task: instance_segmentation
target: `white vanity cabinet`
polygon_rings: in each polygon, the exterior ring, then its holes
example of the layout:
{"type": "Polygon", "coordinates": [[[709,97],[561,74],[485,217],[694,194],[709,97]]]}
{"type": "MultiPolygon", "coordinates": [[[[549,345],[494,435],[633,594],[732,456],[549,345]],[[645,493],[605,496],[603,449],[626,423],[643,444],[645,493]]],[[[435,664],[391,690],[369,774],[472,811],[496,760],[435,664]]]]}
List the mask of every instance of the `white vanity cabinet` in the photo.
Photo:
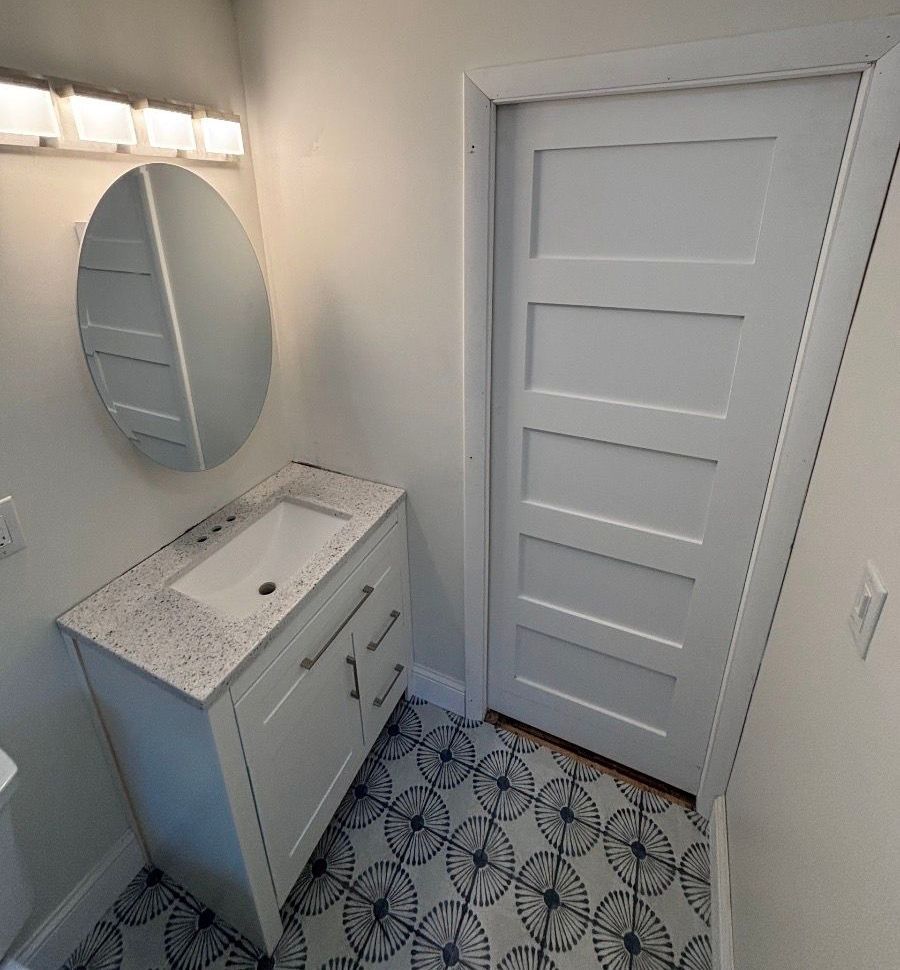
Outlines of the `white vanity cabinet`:
{"type": "Polygon", "coordinates": [[[282,932],[279,910],[408,682],[411,658],[405,505],[401,501],[384,521],[358,543],[341,567],[310,593],[275,636],[203,707],[88,641],[73,638],[151,861],[180,881],[257,944],[271,952],[282,932]]]}
{"type": "Polygon", "coordinates": [[[384,535],[353,573],[318,610],[259,678],[252,669],[232,687],[237,719],[277,897],[283,902],[353,777],[407,683],[410,647],[405,615],[405,548],[399,522],[384,535]],[[377,631],[391,628],[376,650],[369,650],[377,631]]]}

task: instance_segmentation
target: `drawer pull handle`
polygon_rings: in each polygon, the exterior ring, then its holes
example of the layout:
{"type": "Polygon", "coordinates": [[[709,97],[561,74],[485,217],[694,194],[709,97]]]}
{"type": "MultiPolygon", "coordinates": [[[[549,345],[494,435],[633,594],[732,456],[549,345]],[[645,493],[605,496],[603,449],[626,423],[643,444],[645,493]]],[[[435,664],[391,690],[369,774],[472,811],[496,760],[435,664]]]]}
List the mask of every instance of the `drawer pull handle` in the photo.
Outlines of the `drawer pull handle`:
{"type": "Polygon", "coordinates": [[[397,664],[394,668],[395,674],[384,694],[380,697],[376,697],[373,703],[375,707],[381,707],[393,688],[398,679],[404,670],[404,666],[401,664],[397,664]]]}
{"type": "Polygon", "coordinates": [[[367,644],[367,650],[375,652],[392,628],[396,621],[401,615],[400,611],[396,610],[392,610],[390,614],[390,621],[386,628],[378,639],[367,644]]]}
{"type": "Polygon", "coordinates": [[[350,697],[358,701],[360,697],[357,667],[355,659],[352,655],[347,655],[345,659],[347,663],[351,666],[353,670],[355,689],[350,692],[350,697]]]}
{"type": "Polygon", "coordinates": [[[374,591],[373,586],[365,585],[362,591],[362,597],[353,609],[325,643],[314,656],[304,658],[301,662],[301,667],[308,670],[312,668],[338,636],[356,613],[362,606],[374,591]]]}

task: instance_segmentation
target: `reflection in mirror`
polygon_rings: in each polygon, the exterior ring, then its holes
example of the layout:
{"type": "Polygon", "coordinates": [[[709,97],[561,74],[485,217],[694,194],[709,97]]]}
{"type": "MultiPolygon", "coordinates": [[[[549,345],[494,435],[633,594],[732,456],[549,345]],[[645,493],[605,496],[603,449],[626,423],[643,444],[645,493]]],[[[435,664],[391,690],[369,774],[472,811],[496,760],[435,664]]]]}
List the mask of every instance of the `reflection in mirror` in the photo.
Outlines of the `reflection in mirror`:
{"type": "Polygon", "coordinates": [[[209,184],[185,168],[158,162],[131,170],[110,187],[95,209],[83,239],[78,274],[78,312],[83,348],[96,388],[117,425],[143,453],[158,463],[184,471],[213,468],[234,454],[253,430],[265,400],[270,375],[272,344],[269,308],[264,281],[254,250],[235,213],[209,184]]]}

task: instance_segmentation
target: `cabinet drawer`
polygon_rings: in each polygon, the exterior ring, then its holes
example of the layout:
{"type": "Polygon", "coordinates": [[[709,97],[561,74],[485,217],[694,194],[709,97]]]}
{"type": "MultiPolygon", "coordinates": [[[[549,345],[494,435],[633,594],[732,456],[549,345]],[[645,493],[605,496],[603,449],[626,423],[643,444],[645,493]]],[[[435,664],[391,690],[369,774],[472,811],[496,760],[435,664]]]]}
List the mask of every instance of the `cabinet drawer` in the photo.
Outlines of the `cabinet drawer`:
{"type": "Polygon", "coordinates": [[[409,677],[410,655],[409,620],[406,614],[404,575],[401,558],[393,556],[366,608],[366,615],[359,624],[354,626],[354,645],[360,684],[360,700],[366,743],[372,744],[406,686],[409,677]]]}
{"type": "Polygon", "coordinates": [[[408,683],[410,670],[410,650],[406,624],[399,618],[384,635],[374,654],[368,652],[368,646],[362,647],[356,643],[360,684],[360,702],[366,743],[372,745],[408,683]]]}
{"type": "Polygon", "coordinates": [[[371,641],[377,640],[386,627],[390,612],[395,609],[402,612],[401,593],[401,552],[403,547],[401,530],[395,526],[379,543],[360,568],[364,570],[365,582],[374,590],[353,620],[354,639],[358,650],[371,641]]]}

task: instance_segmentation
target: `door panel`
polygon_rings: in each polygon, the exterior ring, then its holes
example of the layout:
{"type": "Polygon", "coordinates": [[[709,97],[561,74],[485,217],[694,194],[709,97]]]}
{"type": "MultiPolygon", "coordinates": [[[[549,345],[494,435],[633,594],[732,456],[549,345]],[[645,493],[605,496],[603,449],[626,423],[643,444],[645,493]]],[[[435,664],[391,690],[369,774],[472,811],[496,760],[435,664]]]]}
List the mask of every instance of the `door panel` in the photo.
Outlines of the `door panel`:
{"type": "Polygon", "coordinates": [[[653,533],[664,533],[680,539],[702,541],[716,465],[709,460],[598,440],[526,428],[523,439],[523,501],[529,504],[557,510],[653,533]],[[595,484],[605,476],[607,481],[602,492],[595,484]],[[572,474],[560,477],[559,468],[569,468],[572,474]]]}
{"type": "Polygon", "coordinates": [[[694,581],[686,577],[606,556],[567,544],[552,542],[522,534],[520,542],[519,597],[532,602],[551,605],[558,609],[591,619],[604,625],[623,628],[664,642],[681,645],[694,581]]]}
{"type": "Polygon", "coordinates": [[[741,318],[734,316],[625,308],[531,304],[527,323],[525,388],[534,392],[720,417],[726,413],[740,340],[741,318]],[[652,349],[636,366],[634,355],[642,346],[652,349]]]}
{"type": "Polygon", "coordinates": [[[752,262],[755,256],[775,138],[753,138],[545,149],[534,152],[534,214],[532,226],[532,256],[541,257],[632,259],[707,259],[752,262]]]}
{"type": "Polygon", "coordinates": [[[696,790],[859,79],[843,76],[502,106],[498,110],[492,387],[489,706],[687,790],[696,790]]]}
{"type": "Polygon", "coordinates": [[[548,704],[547,693],[553,699],[568,700],[607,717],[638,722],[643,729],[662,733],[667,722],[676,678],[644,666],[619,659],[602,650],[580,645],[572,640],[556,638],[521,625],[517,630],[516,655],[517,676],[521,685],[532,688],[532,702],[548,704]],[[648,717],[653,719],[649,722],[640,720],[648,717]]]}

